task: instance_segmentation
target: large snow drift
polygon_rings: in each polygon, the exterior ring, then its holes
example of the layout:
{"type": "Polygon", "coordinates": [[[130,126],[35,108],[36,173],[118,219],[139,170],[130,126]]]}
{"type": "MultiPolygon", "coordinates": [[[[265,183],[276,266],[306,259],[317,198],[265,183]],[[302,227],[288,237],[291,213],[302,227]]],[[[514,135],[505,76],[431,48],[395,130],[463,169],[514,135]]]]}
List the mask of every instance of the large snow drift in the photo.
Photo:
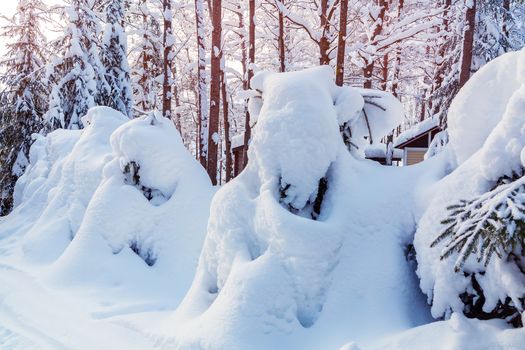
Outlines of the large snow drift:
{"type": "Polygon", "coordinates": [[[154,303],[159,308],[176,306],[190,285],[206,229],[209,206],[213,192],[208,176],[185,148],[175,127],[170,120],[152,115],[132,120],[109,108],[98,107],[91,110],[83,119],[86,128],[82,131],[58,130],[36,141],[31,151],[31,165],[17,185],[17,206],[13,213],[0,221],[0,232],[11,244],[3,246],[5,258],[16,262],[18,267],[32,263],[31,269],[45,268],[45,273],[38,274],[54,285],[68,288],[81,285],[92,293],[103,295],[107,307],[101,308],[108,313],[115,301],[135,296],[143,303],[154,303]]]}
{"type": "MultiPolygon", "coordinates": [[[[219,190],[212,203],[208,232],[193,285],[174,317],[172,330],[176,347],[182,349],[268,349],[272,348],[337,349],[349,339],[366,342],[377,336],[403,329],[428,321],[429,316],[409,263],[405,257],[405,245],[409,243],[414,230],[413,189],[421,181],[430,181],[425,177],[417,178],[426,167],[398,168],[384,168],[372,162],[355,158],[348,152],[339,132],[340,119],[351,120],[337,113],[348,110],[337,108],[350,100],[361,104],[349,110],[363,108],[363,99],[356,98],[357,89],[335,87],[330,68],[322,67],[299,72],[256,76],[255,85],[263,94],[250,151],[248,167],[240,176],[219,190]]],[[[358,116],[352,115],[353,122],[358,122],[358,116]]]]}

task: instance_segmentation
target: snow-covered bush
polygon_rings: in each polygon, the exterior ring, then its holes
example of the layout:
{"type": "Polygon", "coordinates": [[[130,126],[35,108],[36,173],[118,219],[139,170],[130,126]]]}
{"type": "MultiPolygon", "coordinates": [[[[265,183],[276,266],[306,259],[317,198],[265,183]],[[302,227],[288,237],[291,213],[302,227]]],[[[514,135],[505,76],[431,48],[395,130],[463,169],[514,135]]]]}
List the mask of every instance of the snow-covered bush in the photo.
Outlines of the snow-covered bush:
{"type": "Polygon", "coordinates": [[[420,222],[415,238],[419,274],[423,291],[428,295],[434,317],[448,316],[452,312],[462,312],[469,317],[486,318],[503,318],[515,325],[522,325],[521,314],[524,310],[525,288],[524,214],[525,202],[523,167],[520,157],[525,147],[525,50],[518,53],[507,54],[489,64],[476,73],[454,101],[448,116],[452,150],[460,166],[440,183],[436,195],[420,222]],[[481,104],[486,110],[478,109],[481,104]]]}
{"type": "Polygon", "coordinates": [[[110,285],[118,280],[132,291],[157,293],[162,290],[171,301],[179,302],[190,284],[204,237],[212,191],[211,183],[205,171],[186,149],[179,134],[172,121],[152,113],[147,116],[133,119],[122,125],[112,133],[110,140],[111,152],[105,163],[102,179],[90,201],[75,238],[52,268],[53,280],[84,283],[103,280],[103,285],[110,285]],[[80,269],[84,272],[80,280],[78,275],[80,269]]]}
{"type": "Polygon", "coordinates": [[[124,116],[105,107],[99,107],[91,110],[83,119],[83,123],[88,127],[83,131],[56,130],[45,137],[40,136],[31,147],[30,156],[30,163],[26,171],[16,184],[15,191],[15,208],[12,214],[0,221],[2,235],[22,235],[25,242],[23,246],[26,257],[38,261],[47,262],[54,261],[64,250],[76,234],[84,215],[85,210],[102,177],[102,170],[110,155],[109,137],[113,131],[127,120],[124,116]]]}
{"type": "Polygon", "coordinates": [[[190,284],[204,237],[211,198],[213,191],[207,174],[186,149],[177,130],[171,121],[154,115],[130,120],[122,114],[108,107],[95,107],[81,121],[86,127],[82,130],[57,130],[37,139],[31,149],[31,159],[27,170],[17,183],[15,195],[17,206],[10,215],[0,220],[0,239],[9,235],[12,240],[19,242],[22,249],[3,253],[16,255],[22,262],[30,262],[38,266],[46,265],[49,279],[55,283],[67,285],[85,283],[96,288],[112,288],[115,284],[124,285],[123,292],[138,293],[143,297],[162,294],[171,304],[180,301],[190,284]]]}
{"type": "MultiPolygon", "coordinates": [[[[418,289],[405,258],[403,242],[408,242],[414,224],[410,206],[401,204],[402,214],[390,207],[392,198],[399,197],[402,203],[412,200],[410,192],[414,186],[412,169],[407,169],[409,176],[392,187],[384,181],[385,172],[394,169],[363,160],[349,152],[340,134],[340,125],[349,120],[351,126],[358,125],[365,100],[357,89],[337,87],[333,81],[333,71],[325,66],[298,72],[278,73],[258,73],[250,85],[259,91],[250,104],[257,118],[250,147],[247,167],[238,177],[221,188],[212,200],[208,231],[193,284],[175,315],[174,330],[178,348],[228,349],[233,348],[267,349],[278,343],[280,348],[294,348],[293,344],[304,344],[303,349],[337,348],[347,342],[347,336],[341,337],[336,329],[358,335],[383,328],[400,327],[415,322],[408,305],[418,304],[418,289]],[[371,191],[384,191],[385,196],[369,196],[371,191]],[[379,206],[387,212],[393,209],[396,215],[382,215],[379,206]],[[369,306],[375,310],[371,315],[365,311],[369,306]],[[373,265],[373,273],[363,266],[373,265]],[[378,327],[377,318],[385,321],[378,327]]],[[[380,125],[370,124],[375,137],[381,138],[380,125]]],[[[420,309],[417,316],[424,318],[425,312],[420,309]]]]}

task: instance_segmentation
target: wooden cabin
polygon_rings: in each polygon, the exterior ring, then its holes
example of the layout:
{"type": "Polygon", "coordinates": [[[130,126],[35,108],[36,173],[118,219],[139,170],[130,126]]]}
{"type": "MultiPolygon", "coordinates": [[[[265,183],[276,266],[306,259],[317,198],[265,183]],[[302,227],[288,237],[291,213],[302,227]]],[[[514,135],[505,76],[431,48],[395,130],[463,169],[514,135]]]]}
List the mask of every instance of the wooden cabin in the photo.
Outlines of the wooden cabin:
{"type": "Polygon", "coordinates": [[[402,161],[403,165],[413,165],[422,162],[426,153],[434,138],[441,130],[439,126],[439,121],[434,118],[429,118],[417,124],[399,135],[394,144],[394,147],[402,151],[402,161]]]}
{"type": "Polygon", "coordinates": [[[246,154],[244,144],[244,134],[239,134],[232,137],[232,143],[231,148],[232,146],[233,160],[233,167],[234,177],[236,177],[241,173],[244,168],[245,162],[244,158],[246,154]]]}

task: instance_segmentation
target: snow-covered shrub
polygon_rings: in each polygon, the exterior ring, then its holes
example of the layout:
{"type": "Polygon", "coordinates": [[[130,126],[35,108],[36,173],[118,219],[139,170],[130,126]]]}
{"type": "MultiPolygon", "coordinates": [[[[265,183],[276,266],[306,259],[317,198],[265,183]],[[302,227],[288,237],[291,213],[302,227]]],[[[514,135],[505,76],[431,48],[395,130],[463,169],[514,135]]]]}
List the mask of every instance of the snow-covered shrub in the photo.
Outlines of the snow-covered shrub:
{"type": "MultiPolygon", "coordinates": [[[[293,343],[282,343],[294,339],[305,345],[304,335],[316,340],[303,349],[337,348],[348,341],[337,336],[335,328],[360,332],[405,325],[413,321],[408,305],[418,304],[419,291],[404,256],[403,242],[409,241],[407,232],[413,232],[413,213],[397,213],[393,218],[380,212],[390,212],[392,196],[401,197],[400,202],[410,201],[414,181],[394,181],[396,187],[384,182],[385,172],[395,169],[359,159],[347,149],[340,134],[340,123],[351,120],[353,125],[358,125],[364,101],[358,90],[336,87],[331,69],[325,66],[298,72],[257,74],[250,85],[259,91],[252,96],[251,108],[257,113],[247,168],[235,179],[222,187],[212,200],[208,230],[193,285],[175,315],[174,326],[178,348],[228,349],[233,348],[267,349],[276,344],[284,348],[294,348],[293,343]],[[389,193],[385,196],[369,196],[372,191],[389,193]],[[375,310],[371,318],[365,310],[369,306],[375,310]],[[323,343],[331,346],[318,346],[321,338],[331,339],[323,343]],[[387,321],[377,328],[377,318],[387,321]],[[365,272],[370,264],[374,266],[374,272],[365,272]],[[394,297],[400,304],[391,303],[394,297]]],[[[379,139],[379,126],[371,124],[379,139]]],[[[411,211],[408,205],[400,204],[401,210],[411,211]]],[[[420,309],[417,316],[425,315],[420,309]]]]}
{"type": "Polygon", "coordinates": [[[521,316],[525,294],[524,243],[524,215],[525,203],[523,167],[520,156],[525,148],[525,51],[505,55],[489,64],[474,75],[455,100],[448,116],[450,140],[453,154],[460,166],[441,182],[428,209],[420,221],[415,240],[421,286],[432,304],[433,317],[449,316],[451,312],[462,312],[469,317],[486,318],[503,318],[515,325],[522,325],[521,316]],[[488,108],[483,111],[477,108],[480,104],[488,108]],[[467,110],[467,102],[471,103],[471,111],[467,110]]]}
{"type": "Polygon", "coordinates": [[[128,121],[115,130],[110,137],[111,152],[105,163],[102,179],[91,199],[77,233],[74,239],[53,267],[52,277],[59,281],[78,281],[77,271],[84,271],[82,284],[102,279],[110,285],[119,279],[132,290],[140,285],[139,292],[149,290],[152,294],[157,289],[165,290],[172,300],[178,301],[189,286],[205,234],[210,201],[213,192],[209,178],[204,170],[185,148],[179,133],[171,120],[153,114],[128,121]]]}
{"type": "Polygon", "coordinates": [[[0,232],[4,235],[16,234],[22,236],[24,241],[23,248],[26,257],[32,260],[44,262],[54,261],[64,250],[76,234],[84,215],[85,210],[102,177],[102,170],[111,152],[109,138],[112,132],[127,120],[124,116],[104,107],[93,108],[82,120],[86,128],[82,131],[57,130],[44,137],[40,135],[31,148],[30,155],[30,163],[25,173],[18,181],[15,188],[15,208],[12,214],[0,221],[0,232]]]}

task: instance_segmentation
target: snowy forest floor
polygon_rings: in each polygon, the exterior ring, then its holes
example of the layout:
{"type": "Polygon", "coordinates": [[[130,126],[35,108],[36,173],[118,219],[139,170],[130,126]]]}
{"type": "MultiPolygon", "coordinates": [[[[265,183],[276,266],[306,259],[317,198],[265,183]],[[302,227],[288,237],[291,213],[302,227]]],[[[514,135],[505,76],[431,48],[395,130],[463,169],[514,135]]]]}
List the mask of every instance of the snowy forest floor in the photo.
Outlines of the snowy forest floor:
{"type": "MultiPolygon", "coordinates": [[[[368,161],[359,161],[354,164],[355,177],[352,181],[354,197],[361,199],[349,210],[355,213],[354,234],[361,239],[345,243],[354,247],[345,251],[347,255],[338,268],[346,269],[343,263],[355,265],[344,283],[354,290],[347,290],[349,295],[360,296],[355,302],[356,312],[352,319],[356,326],[345,335],[350,343],[343,349],[389,349],[393,350],[426,349],[518,349],[511,344],[525,344],[525,332],[509,329],[503,322],[470,320],[456,314],[448,321],[432,322],[424,297],[418,290],[417,277],[413,273],[411,281],[402,276],[387,276],[403,270],[399,267],[404,264],[403,245],[408,238],[403,232],[408,229],[413,233],[414,215],[411,208],[418,207],[413,196],[415,189],[434,182],[442,175],[429,170],[444,160],[436,159],[419,166],[404,168],[385,168],[368,161]],[[411,309],[412,320],[400,319],[399,306],[411,309]],[[386,237],[399,241],[397,245],[381,243],[386,237]],[[403,287],[381,283],[396,281],[407,284],[403,287]],[[410,323],[423,326],[407,328],[410,323]],[[389,249],[373,249],[378,245],[389,249]],[[398,303],[404,299],[404,306],[398,303]],[[426,172],[431,176],[422,176],[426,172]]],[[[177,305],[169,301],[172,291],[166,290],[157,295],[145,293],[129,293],[116,282],[110,287],[93,282],[82,287],[60,286],[49,282],[49,268],[22,263],[17,257],[21,236],[13,236],[0,240],[0,280],[0,349],[143,349],[176,347],[173,337],[173,313],[177,305]]],[[[322,318],[314,327],[329,328],[331,321],[323,326],[322,318]]],[[[319,343],[332,343],[324,339],[317,339],[319,343]]],[[[446,171],[442,163],[438,168],[446,171]]]]}

